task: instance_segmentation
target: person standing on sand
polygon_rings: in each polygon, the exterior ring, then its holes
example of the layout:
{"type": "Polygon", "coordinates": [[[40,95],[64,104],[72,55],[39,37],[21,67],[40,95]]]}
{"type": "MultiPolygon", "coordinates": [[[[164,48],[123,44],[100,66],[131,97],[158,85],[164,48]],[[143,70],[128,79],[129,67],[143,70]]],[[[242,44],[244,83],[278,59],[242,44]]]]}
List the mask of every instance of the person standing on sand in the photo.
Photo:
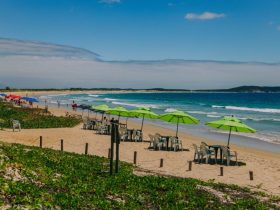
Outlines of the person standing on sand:
{"type": "Polygon", "coordinates": [[[60,101],[58,99],[57,102],[58,108],[60,108],[60,101]]]}
{"type": "Polygon", "coordinates": [[[73,111],[76,111],[77,107],[77,105],[73,99],[72,107],[73,111]]]}

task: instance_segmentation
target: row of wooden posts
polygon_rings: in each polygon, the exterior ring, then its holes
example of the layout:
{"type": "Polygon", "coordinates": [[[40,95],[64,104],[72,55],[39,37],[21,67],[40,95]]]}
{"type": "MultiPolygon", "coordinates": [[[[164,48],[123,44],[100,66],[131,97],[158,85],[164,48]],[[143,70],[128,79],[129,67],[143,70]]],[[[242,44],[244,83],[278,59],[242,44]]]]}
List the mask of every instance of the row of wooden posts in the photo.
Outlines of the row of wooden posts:
{"type": "MultiPolygon", "coordinates": [[[[133,164],[136,165],[137,163],[137,151],[134,151],[133,160],[133,164]]],[[[192,171],[192,165],[193,161],[188,161],[188,171],[192,171]]],[[[86,143],[85,146],[85,155],[89,154],[88,153],[88,143],[86,143]]],[[[220,167],[220,176],[223,176],[224,174],[224,168],[222,167],[220,167]]],[[[249,171],[249,176],[250,180],[253,180],[253,171],[249,171]]],[[[43,146],[43,139],[41,135],[40,137],[40,148],[44,147],[43,146]]],[[[64,151],[64,148],[63,139],[61,139],[61,145],[60,143],[61,149],[61,151],[64,151]]],[[[162,168],[163,166],[164,160],[162,157],[160,160],[160,166],[158,167],[162,168]]],[[[108,151],[108,157],[110,160],[111,154],[111,148],[109,148],[108,151]]]]}

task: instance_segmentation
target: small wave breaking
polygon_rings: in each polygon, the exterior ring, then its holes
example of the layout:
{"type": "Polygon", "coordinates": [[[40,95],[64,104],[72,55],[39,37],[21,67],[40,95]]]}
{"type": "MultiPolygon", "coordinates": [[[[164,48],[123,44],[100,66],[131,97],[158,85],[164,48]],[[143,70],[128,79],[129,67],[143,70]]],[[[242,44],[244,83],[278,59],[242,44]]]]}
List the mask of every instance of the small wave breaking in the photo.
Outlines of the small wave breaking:
{"type": "Polygon", "coordinates": [[[123,102],[113,101],[112,104],[119,105],[134,107],[140,108],[141,107],[151,108],[158,109],[159,107],[158,105],[150,104],[141,104],[127,103],[123,102]]]}
{"type": "Polygon", "coordinates": [[[271,113],[279,113],[280,115],[280,109],[266,108],[252,108],[246,107],[230,106],[224,106],[212,105],[212,108],[222,108],[230,110],[248,111],[254,112],[271,113]]]}

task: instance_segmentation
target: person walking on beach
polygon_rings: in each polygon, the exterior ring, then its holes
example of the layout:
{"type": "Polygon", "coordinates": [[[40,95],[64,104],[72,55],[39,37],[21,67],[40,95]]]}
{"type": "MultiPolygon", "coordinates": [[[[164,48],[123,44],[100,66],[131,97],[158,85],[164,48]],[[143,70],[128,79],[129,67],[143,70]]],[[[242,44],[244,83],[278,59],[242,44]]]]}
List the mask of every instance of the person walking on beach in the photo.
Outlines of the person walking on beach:
{"type": "Polygon", "coordinates": [[[73,111],[76,111],[77,107],[77,105],[73,99],[72,107],[73,111]]]}

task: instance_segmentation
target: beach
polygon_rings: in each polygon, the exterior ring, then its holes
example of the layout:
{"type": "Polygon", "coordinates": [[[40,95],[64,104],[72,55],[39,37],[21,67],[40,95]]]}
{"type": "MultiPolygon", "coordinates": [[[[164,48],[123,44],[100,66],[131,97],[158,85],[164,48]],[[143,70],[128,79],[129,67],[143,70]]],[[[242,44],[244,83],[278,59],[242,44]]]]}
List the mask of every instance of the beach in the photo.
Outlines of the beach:
{"type": "MultiPolygon", "coordinates": [[[[231,144],[231,150],[237,151],[238,155],[238,161],[246,164],[239,166],[231,166],[208,164],[201,164],[193,163],[191,172],[189,169],[189,161],[193,161],[194,151],[192,144],[199,144],[203,141],[210,145],[222,143],[210,138],[202,138],[183,132],[178,135],[183,143],[184,151],[172,152],[174,151],[160,151],[148,150],[149,142],[121,142],[120,147],[120,159],[133,164],[134,152],[137,151],[137,161],[136,165],[140,168],[156,174],[195,178],[203,180],[211,180],[215,182],[220,182],[245,186],[257,191],[263,191],[275,195],[280,195],[280,186],[279,182],[280,178],[280,154],[274,152],[264,151],[248,147],[235,145],[233,140],[231,144]],[[249,171],[253,171],[254,180],[249,180],[249,171]],[[222,166],[224,171],[223,176],[220,176],[220,167],[222,166]],[[163,167],[160,167],[160,159],[163,159],[163,167]]],[[[85,144],[89,143],[89,154],[107,157],[110,144],[110,136],[95,134],[95,131],[82,129],[82,124],[73,128],[41,129],[24,129],[20,132],[13,132],[9,129],[5,129],[0,132],[0,141],[30,145],[39,146],[39,137],[43,136],[43,147],[53,148],[59,150],[61,139],[64,141],[64,150],[77,153],[84,153],[85,149],[85,144]]],[[[148,134],[160,133],[162,135],[174,135],[174,130],[150,123],[144,123],[144,139],[148,141],[148,134]]],[[[67,112],[71,114],[82,114],[79,112],[73,112],[68,109],[53,107],[49,106],[49,111],[58,116],[63,115],[67,112]]],[[[128,127],[137,129],[141,126],[138,121],[128,120],[128,127]]],[[[42,92],[28,92],[28,95],[42,95],[42,92]]],[[[57,95],[59,92],[52,92],[57,95]]],[[[47,92],[48,95],[53,93],[47,92]]]]}

